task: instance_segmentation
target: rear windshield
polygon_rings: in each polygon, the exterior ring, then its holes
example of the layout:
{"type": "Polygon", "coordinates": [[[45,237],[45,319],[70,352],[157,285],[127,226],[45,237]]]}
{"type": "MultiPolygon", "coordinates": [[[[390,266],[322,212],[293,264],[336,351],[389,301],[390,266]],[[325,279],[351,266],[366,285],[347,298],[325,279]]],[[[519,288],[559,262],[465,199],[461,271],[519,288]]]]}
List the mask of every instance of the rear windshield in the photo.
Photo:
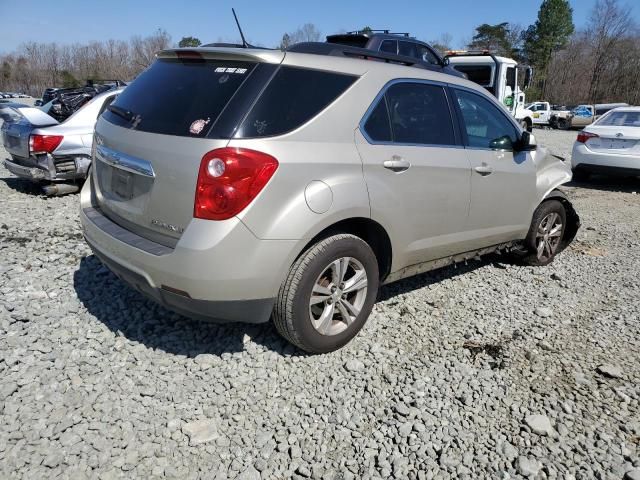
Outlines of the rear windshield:
{"type": "Polygon", "coordinates": [[[118,97],[103,115],[106,120],[117,125],[146,132],[179,136],[205,137],[218,117],[235,93],[254,70],[255,63],[233,61],[207,60],[159,59],[138,77],[118,97]]]}
{"type": "Polygon", "coordinates": [[[349,88],[358,77],[354,76],[323,71],[285,66],[280,68],[245,119],[236,134],[236,138],[250,138],[280,135],[296,129],[317,115],[349,88]]]}
{"type": "Polygon", "coordinates": [[[489,66],[465,65],[461,64],[459,65],[454,65],[454,68],[459,71],[466,74],[469,80],[474,82],[484,87],[488,87],[491,86],[492,80],[491,78],[492,68],[489,66]]]}
{"type": "Polygon", "coordinates": [[[615,112],[611,112],[600,119],[596,123],[597,125],[608,126],[629,126],[640,127],[640,111],[617,111],[615,112]]]}

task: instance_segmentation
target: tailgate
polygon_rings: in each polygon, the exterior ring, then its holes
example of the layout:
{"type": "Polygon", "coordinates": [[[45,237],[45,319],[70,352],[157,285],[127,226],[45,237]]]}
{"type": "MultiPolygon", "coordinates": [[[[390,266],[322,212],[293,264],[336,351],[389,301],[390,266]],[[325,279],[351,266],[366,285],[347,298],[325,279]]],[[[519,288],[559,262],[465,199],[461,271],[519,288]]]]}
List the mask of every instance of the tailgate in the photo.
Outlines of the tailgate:
{"type": "Polygon", "coordinates": [[[272,73],[273,64],[265,66],[254,58],[240,57],[236,52],[221,59],[204,57],[191,51],[188,58],[160,58],[123,91],[98,120],[96,128],[93,177],[98,205],[113,221],[145,238],[170,246],[174,245],[193,218],[196,184],[201,160],[207,152],[227,145],[239,120],[244,116],[252,98],[260,91],[272,73]]]}

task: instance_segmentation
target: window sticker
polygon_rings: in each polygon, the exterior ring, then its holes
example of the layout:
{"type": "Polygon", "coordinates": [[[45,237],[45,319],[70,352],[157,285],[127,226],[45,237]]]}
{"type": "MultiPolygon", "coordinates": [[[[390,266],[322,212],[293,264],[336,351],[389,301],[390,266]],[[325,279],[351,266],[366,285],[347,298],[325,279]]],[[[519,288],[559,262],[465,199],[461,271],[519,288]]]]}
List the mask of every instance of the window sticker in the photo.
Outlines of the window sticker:
{"type": "Polygon", "coordinates": [[[216,67],[215,72],[216,73],[228,73],[241,74],[245,74],[248,70],[247,68],[225,67],[216,67]]]}
{"type": "Polygon", "coordinates": [[[210,118],[205,119],[207,120],[201,119],[199,119],[195,121],[190,125],[189,132],[192,134],[196,135],[200,134],[206,125],[210,122],[210,118]]]}

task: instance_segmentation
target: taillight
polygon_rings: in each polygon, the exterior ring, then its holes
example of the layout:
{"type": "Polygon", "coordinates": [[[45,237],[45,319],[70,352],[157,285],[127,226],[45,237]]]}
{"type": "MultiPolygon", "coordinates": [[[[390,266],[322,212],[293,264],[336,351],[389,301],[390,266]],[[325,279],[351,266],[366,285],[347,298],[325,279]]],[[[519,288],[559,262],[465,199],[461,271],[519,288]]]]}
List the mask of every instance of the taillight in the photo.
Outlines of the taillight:
{"type": "Polygon", "coordinates": [[[41,135],[35,134],[30,136],[29,143],[29,149],[32,154],[52,153],[60,144],[64,137],[57,135],[41,135]]]}
{"type": "Polygon", "coordinates": [[[194,218],[214,220],[224,220],[232,217],[242,211],[258,194],[271,178],[278,167],[278,161],[273,157],[264,153],[248,149],[227,147],[213,150],[205,154],[201,161],[196,188],[194,211],[194,218]]]}
{"type": "Polygon", "coordinates": [[[579,133],[577,137],[577,141],[581,143],[586,143],[589,139],[598,137],[598,135],[593,133],[583,131],[579,132],[579,133]]]}

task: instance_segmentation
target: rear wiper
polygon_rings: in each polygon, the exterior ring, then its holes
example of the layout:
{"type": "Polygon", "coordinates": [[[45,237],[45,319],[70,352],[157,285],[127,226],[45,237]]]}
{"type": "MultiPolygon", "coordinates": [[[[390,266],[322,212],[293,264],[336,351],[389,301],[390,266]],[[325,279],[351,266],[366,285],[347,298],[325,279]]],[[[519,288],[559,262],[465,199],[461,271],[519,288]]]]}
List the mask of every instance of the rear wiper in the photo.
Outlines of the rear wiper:
{"type": "Polygon", "coordinates": [[[110,111],[115,114],[128,121],[132,121],[133,117],[134,119],[134,114],[130,111],[114,105],[111,105],[107,107],[109,111],[110,111]]]}

